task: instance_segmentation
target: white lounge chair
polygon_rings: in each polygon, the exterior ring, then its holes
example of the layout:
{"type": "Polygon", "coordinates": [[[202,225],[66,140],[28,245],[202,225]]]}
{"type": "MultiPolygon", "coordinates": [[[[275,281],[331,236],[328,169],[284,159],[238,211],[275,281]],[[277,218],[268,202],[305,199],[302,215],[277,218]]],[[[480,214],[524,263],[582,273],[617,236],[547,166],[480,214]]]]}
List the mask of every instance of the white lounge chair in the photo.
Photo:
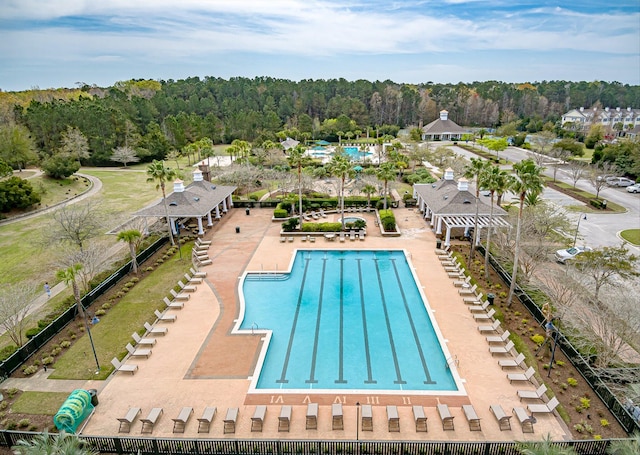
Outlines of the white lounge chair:
{"type": "Polygon", "coordinates": [[[499,360],[499,365],[502,369],[511,367],[515,368],[516,367],[522,367],[524,364],[525,359],[525,355],[522,353],[518,353],[518,355],[514,358],[516,359],[507,359],[499,360]]]}
{"type": "Polygon", "coordinates": [[[534,376],[535,372],[534,368],[533,367],[529,367],[527,371],[524,373],[511,373],[507,375],[508,380],[509,378],[510,383],[514,381],[530,381],[533,376],[534,376]]]}
{"type": "Polygon", "coordinates": [[[195,242],[195,244],[201,246],[199,245],[210,246],[212,243],[212,241],[202,240],[204,239],[198,238],[197,238],[195,242]]]}
{"type": "Polygon", "coordinates": [[[506,414],[506,413],[500,404],[493,404],[489,406],[492,413],[495,417],[499,424],[500,431],[507,430],[511,430],[510,420],[512,416],[506,414]]]}
{"type": "Polygon", "coordinates": [[[199,423],[198,428],[198,433],[209,433],[211,424],[216,413],[217,409],[216,407],[206,407],[203,412],[202,416],[198,420],[199,423]]]}
{"type": "Polygon", "coordinates": [[[183,292],[195,292],[197,289],[198,288],[194,285],[186,285],[181,281],[183,280],[179,280],[178,283],[178,284],[183,292]]]}
{"type": "Polygon", "coordinates": [[[189,284],[195,285],[200,284],[203,282],[203,278],[201,277],[191,276],[187,273],[186,272],[184,276],[187,281],[188,285],[189,284]]]}
{"type": "Polygon", "coordinates": [[[456,287],[461,287],[465,285],[465,284],[469,284],[470,280],[471,280],[471,276],[468,276],[462,280],[459,280],[453,281],[453,285],[456,287]]]}
{"type": "Polygon", "coordinates": [[[190,418],[193,413],[193,407],[183,407],[180,412],[177,418],[172,419],[174,423],[173,429],[173,433],[184,433],[186,425],[190,418]]]}
{"type": "Polygon", "coordinates": [[[472,314],[473,318],[478,321],[483,320],[491,320],[495,314],[495,309],[492,308],[488,313],[476,313],[472,314]]]}
{"type": "Polygon", "coordinates": [[[528,415],[525,409],[521,407],[513,407],[513,413],[517,418],[521,425],[522,431],[524,433],[534,433],[533,425],[534,421],[533,417],[528,415]]]}
{"type": "Polygon", "coordinates": [[[478,326],[478,330],[482,333],[487,332],[495,332],[500,326],[500,322],[499,320],[495,320],[491,325],[484,325],[478,326]]]}
{"type": "Polygon", "coordinates": [[[136,345],[143,346],[152,346],[156,344],[156,339],[152,338],[143,338],[139,336],[137,332],[132,333],[132,337],[136,343],[136,345]]]}
{"type": "Polygon", "coordinates": [[[547,388],[545,384],[543,384],[534,391],[526,390],[518,390],[517,393],[518,396],[521,401],[524,399],[542,399],[546,392],[547,388]]]}
{"type": "Polygon", "coordinates": [[[130,357],[143,357],[147,358],[152,354],[152,350],[148,348],[139,348],[137,349],[133,347],[130,343],[127,343],[126,348],[129,353],[130,357]]]}
{"type": "Polygon", "coordinates": [[[144,322],[144,326],[148,333],[152,335],[160,335],[164,336],[168,331],[168,329],[164,327],[159,327],[151,326],[148,322],[144,322]]]}
{"type": "Polygon", "coordinates": [[[468,306],[469,311],[474,312],[481,312],[486,311],[490,304],[490,302],[489,301],[485,301],[483,304],[479,305],[472,305],[468,306]]]}
{"type": "Polygon", "coordinates": [[[130,373],[133,375],[138,370],[138,366],[134,364],[127,364],[121,363],[115,356],[111,361],[111,363],[114,367],[116,371],[121,372],[125,372],[130,373]]]}
{"type": "Polygon", "coordinates": [[[164,298],[163,296],[163,301],[167,307],[167,308],[172,309],[181,309],[185,306],[183,302],[174,301],[170,301],[166,296],[164,298]]]}
{"type": "Polygon", "coordinates": [[[160,313],[157,309],[153,311],[156,317],[157,317],[158,321],[165,322],[175,322],[177,318],[176,314],[172,314],[160,313]]]}
{"type": "Polygon", "coordinates": [[[181,301],[189,300],[190,298],[191,297],[187,294],[181,293],[177,293],[175,290],[171,289],[170,292],[174,299],[174,300],[181,301]]]}
{"type": "Polygon", "coordinates": [[[462,288],[458,290],[459,294],[463,296],[474,295],[477,288],[477,284],[475,284],[470,288],[462,287],[462,288]]]}
{"type": "Polygon", "coordinates": [[[152,408],[148,415],[145,419],[140,419],[142,426],[141,433],[152,433],[154,427],[157,421],[163,412],[163,408],[152,408]]]}
{"type": "Polygon", "coordinates": [[[498,354],[509,354],[514,347],[514,343],[510,340],[505,346],[493,346],[489,348],[491,355],[498,354]]]}
{"type": "Polygon", "coordinates": [[[552,413],[559,404],[558,398],[554,396],[554,397],[550,399],[548,403],[542,404],[531,404],[527,406],[527,410],[528,409],[532,416],[537,413],[552,413]]]}
{"type": "Polygon", "coordinates": [[[207,276],[207,272],[205,271],[198,271],[193,269],[195,268],[190,268],[190,272],[192,276],[199,278],[203,278],[207,276]]]}
{"type": "Polygon", "coordinates": [[[487,336],[486,339],[488,343],[502,343],[507,341],[510,335],[510,331],[506,330],[505,331],[502,335],[498,336],[487,336]]]}
{"type": "Polygon", "coordinates": [[[118,432],[129,433],[131,428],[131,426],[140,413],[142,409],[135,407],[131,407],[125,416],[126,417],[118,418],[117,419],[120,423],[119,427],[118,432]]]}

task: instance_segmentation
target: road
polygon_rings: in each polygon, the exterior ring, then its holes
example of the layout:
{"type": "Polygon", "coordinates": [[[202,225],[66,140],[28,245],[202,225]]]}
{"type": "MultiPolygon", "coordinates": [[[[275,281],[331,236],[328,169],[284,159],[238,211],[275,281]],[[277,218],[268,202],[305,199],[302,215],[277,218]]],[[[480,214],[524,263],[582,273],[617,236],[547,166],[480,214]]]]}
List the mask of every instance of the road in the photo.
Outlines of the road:
{"type": "MultiPolygon", "coordinates": [[[[605,188],[600,193],[600,197],[613,202],[626,208],[627,212],[614,214],[606,213],[588,213],[585,220],[583,214],[574,210],[567,210],[567,215],[573,220],[578,231],[578,243],[593,247],[608,246],[619,246],[622,242],[619,232],[626,229],[640,229],[640,194],[627,193],[625,188],[605,188]]],[[[578,206],[582,203],[564,194],[546,187],[542,197],[562,207],[573,206],[578,206]]],[[[509,147],[504,151],[500,152],[500,157],[505,158],[512,162],[518,162],[530,157],[532,152],[516,147],[509,147]]],[[[574,185],[566,169],[561,168],[557,171],[556,180],[572,185],[574,185]]],[[[594,194],[596,189],[585,179],[578,181],[576,187],[594,194]]],[[[453,146],[452,149],[458,154],[469,158],[478,156],[459,147],[453,146]]],[[[629,244],[628,248],[636,254],[640,254],[640,248],[629,244]]],[[[553,169],[545,169],[545,175],[553,177],[553,169]]],[[[510,165],[504,169],[512,169],[510,165]]]]}

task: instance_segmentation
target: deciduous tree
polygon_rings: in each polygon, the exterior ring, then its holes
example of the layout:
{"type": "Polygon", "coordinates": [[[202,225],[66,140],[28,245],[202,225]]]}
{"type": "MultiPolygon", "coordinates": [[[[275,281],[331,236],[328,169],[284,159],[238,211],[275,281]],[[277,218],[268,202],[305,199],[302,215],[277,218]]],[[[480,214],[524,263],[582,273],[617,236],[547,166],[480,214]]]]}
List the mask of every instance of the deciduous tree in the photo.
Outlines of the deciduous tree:
{"type": "Polygon", "coordinates": [[[114,148],[111,158],[112,161],[122,163],[126,169],[128,163],[140,162],[140,159],[137,155],[136,151],[132,148],[127,146],[122,146],[115,149],[114,148]]]}
{"type": "Polygon", "coordinates": [[[25,319],[33,305],[33,302],[36,295],[36,286],[30,282],[23,281],[18,283],[10,284],[5,283],[0,288],[0,327],[2,327],[12,341],[17,347],[21,347],[24,342],[24,332],[26,328],[26,323],[25,319]]]}

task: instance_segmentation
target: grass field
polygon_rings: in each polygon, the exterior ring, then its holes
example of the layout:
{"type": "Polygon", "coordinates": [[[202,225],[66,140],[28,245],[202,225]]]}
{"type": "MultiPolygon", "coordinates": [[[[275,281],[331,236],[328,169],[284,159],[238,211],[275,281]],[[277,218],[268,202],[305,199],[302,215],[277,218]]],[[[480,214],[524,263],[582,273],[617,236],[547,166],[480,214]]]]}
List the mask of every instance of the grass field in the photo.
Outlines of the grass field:
{"type": "Polygon", "coordinates": [[[628,242],[636,246],[640,246],[640,229],[628,229],[630,230],[625,230],[620,233],[621,237],[628,242]]]}
{"type": "Polygon", "coordinates": [[[46,392],[24,391],[13,404],[11,408],[13,412],[23,414],[48,415],[55,415],[64,402],[70,394],[66,392],[46,392]]]}

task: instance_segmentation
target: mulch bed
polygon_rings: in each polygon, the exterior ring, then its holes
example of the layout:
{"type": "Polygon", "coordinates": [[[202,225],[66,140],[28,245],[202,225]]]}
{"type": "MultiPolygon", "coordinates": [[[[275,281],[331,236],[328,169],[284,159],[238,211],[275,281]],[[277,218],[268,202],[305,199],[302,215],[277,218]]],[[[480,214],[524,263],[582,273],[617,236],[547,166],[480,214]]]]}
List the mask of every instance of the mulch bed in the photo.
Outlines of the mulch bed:
{"type": "Polygon", "coordinates": [[[625,431],[559,348],[555,350],[554,364],[550,371],[551,351],[549,344],[543,345],[542,349],[530,338],[536,334],[544,336],[544,329],[540,327],[524,305],[516,297],[509,308],[506,304],[508,287],[493,269],[489,267],[489,280],[484,280],[484,257],[477,252],[473,262],[469,263],[470,243],[460,243],[452,246],[453,250],[461,254],[467,263],[467,268],[485,295],[490,292],[495,295],[494,306],[505,315],[502,326],[513,334],[517,334],[525,343],[530,352],[535,353],[541,351],[536,356],[537,362],[533,365],[537,370],[547,386],[555,394],[570,420],[567,424],[574,439],[592,439],[597,436],[607,439],[629,437],[625,431]]]}

